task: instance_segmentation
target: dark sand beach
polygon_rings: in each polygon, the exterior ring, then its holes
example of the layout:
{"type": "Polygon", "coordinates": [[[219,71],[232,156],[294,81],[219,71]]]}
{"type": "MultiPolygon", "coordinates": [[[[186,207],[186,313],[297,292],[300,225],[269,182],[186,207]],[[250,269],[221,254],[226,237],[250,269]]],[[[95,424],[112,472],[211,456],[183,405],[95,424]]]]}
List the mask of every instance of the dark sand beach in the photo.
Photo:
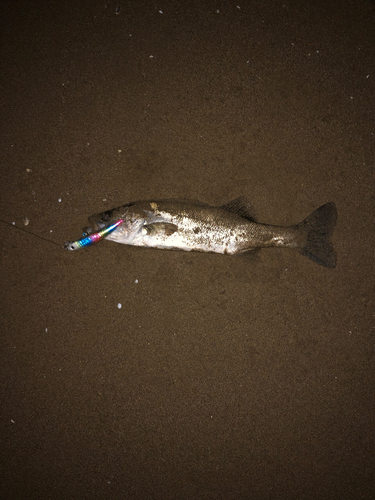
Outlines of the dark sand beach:
{"type": "Polygon", "coordinates": [[[368,0],[348,1],[155,1],[95,0],[69,1],[2,1],[1,5],[0,108],[0,240],[1,244],[0,497],[5,500],[127,499],[132,500],[375,499],[375,374],[374,361],[375,327],[374,256],[375,228],[375,3],[368,0]],[[231,256],[137,248],[104,241],[76,252],[64,251],[64,241],[79,239],[90,215],[140,199],[185,198],[221,205],[242,195],[254,205],[259,222],[284,225],[300,222],[323,203],[336,202],[339,220],[332,239],[337,253],[337,268],[328,270],[289,249],[263,249],[250,256],[231,256]]]}

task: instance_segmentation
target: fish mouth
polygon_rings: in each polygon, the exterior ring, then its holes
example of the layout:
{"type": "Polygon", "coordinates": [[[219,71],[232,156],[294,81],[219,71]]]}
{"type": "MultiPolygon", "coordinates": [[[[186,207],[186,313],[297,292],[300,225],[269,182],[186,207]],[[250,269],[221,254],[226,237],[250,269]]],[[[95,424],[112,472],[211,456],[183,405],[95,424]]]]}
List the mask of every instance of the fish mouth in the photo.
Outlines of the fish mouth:
{"type": "Polygon", "coordinates": [[[82,228],[84,234],[86,235],[90,235],[94,233],[98,232],[106,228],[109,224],[110,223],[105,223],[101,221],[95,221],[89,220],[90,224],[90,226],[86,226],[82,228]]]}
{"type": "Polygon", "coordinates": [[[83,234],[84,236],[89,235],[95,232],[90,226],[87,226],[82,228],[83,234]]]}
{"type": "Polygon", "coordinates": [[[113,214],[114,210],[108,210],[108,211],[98,214],[93,215],[90,217],[88,219],[90,225],[84,229],[88,232],[87,233],[89,234],[100,231],[104,229],[110,225],[113,220],[113,214]]]}

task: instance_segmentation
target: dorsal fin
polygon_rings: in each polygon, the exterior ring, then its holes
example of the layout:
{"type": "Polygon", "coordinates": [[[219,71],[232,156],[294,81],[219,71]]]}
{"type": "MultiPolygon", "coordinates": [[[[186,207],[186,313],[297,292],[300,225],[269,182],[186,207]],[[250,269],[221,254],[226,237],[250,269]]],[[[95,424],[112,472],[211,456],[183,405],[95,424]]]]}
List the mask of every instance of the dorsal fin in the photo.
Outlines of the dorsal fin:
{"type": "Polygon", "coordinates": [[[256,219],[253,207],[245,198],[239,197],[219,207],[229,212],[233,213],[253,222],[256,222],[256,219]]]}

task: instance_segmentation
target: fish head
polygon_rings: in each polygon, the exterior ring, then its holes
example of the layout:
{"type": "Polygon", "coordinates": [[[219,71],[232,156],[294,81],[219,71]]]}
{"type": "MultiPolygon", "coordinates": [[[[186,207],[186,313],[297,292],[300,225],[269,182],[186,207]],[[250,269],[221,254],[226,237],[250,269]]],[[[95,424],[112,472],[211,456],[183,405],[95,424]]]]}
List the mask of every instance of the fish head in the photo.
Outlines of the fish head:
{"type": "Polygon", "coordinates": [[[88,218],[90,226],[85,228],[84,231],[88,234],[98,232],[112,225],[121,219],[123,221],[107,239],[112,239],[116,240],[119,238],[124,240],[133,237],[131,236],[138,232],[145,222],[144,213],[138,210],[130,204],[121,207],[109,210],[96,214],[95,214],[88,218]]]}

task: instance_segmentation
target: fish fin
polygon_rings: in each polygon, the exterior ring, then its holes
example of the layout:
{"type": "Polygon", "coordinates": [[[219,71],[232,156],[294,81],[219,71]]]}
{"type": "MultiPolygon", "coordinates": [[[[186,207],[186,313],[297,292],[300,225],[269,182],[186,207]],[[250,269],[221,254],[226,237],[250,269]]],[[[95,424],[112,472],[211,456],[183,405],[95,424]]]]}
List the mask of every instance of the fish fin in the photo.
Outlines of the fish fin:
{"type": "Polygon", "coordinates": [[[142,226],[142,231],[145,231],[145,234],[153,236],[169,236],[176,232],[178,230],[178,226],[174,224],[170,223],[165,223],[162,222],[158,223],[154,223],[142,226]]]}
{"type": "Polygon", "coordinates": [[[251,204],[243,197],[238,198],[233,200],[221,206],[222,209],[240,216],[252,222],[256,222],[255,212],[251,204]]]}
{"type": "Polygon", "coordinates": [[[259,247],[255,248],[253,248],[240,253],[235,254],[238,258],[247,259],[250,261],[253,261],[259,258],[259,255],[261,255],[261,248],[259,247]]]}
{"type": "Polygon", "coordinates": [[[332,244],[329,239],[333,232],[337,221],[337,210],[335,204],[332,202],[324,205],[316,210],[302,222],[296,226],[302,228],[307,232],[307,241],[304,247],[299,250],[299,252],[318,264],[330,268],[336,268],[337,258],[332,244]]]}

